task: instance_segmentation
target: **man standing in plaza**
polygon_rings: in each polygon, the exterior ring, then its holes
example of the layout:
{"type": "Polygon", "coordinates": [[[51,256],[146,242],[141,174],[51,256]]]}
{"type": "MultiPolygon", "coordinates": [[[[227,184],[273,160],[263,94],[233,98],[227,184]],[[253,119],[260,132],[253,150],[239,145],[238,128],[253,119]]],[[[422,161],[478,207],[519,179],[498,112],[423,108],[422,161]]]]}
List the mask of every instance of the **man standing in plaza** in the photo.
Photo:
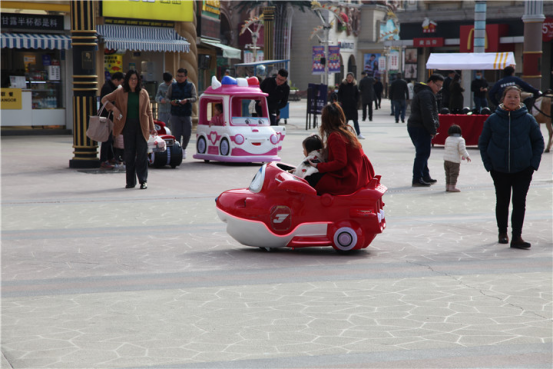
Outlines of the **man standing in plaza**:
{"type": "MultiPolygon", "coordinates": [[[[518,77],[514,76],[515,70],[512,66],[507,66],[504,70],[504,77],[495,83],[489,91],[489,95],[490,101],[495,105],[493,106],[498,107],[500,103],[499,99],[500,99],[502,95],[505,88],[509,86],[517,85],[524,91],[529,92],[534,94],[534,98],[537,98],[542,93],[518,77]]],[[[529,111],[531,107],[527,106],[529,111]]]]}
{"type": "Polygon", "coordinates": [[[192,112],[192,104],[196,102],[197,98],[196,88],[193,83],[187,81],[187,70],[181,67],[177,72],[176,78],[177,82],[171,84],[167,91],[166,97],[170,102],[172,106],[171,111],[170,125],[176,141],[180,143],[182,138],[183,159],[186,159],[186,149],[190,139],[192,131],[192,122],[191,118],[192,112]]]}
{"type": "Polygon", "coordinates": [[[278,121],[280,118],[280,110],[287,106],[290,90],[290,88],[287,83],[288,71],[284,69],[280,69],[275,77],[268,77],[261,83],[260,88],[262,91],[268,94],[267,99],[271,125],[274,126],[278,125],[278,121]]]}
{"type": "Polygon", "coordinates": [[[390,100],[394,106],[395,122],[399,124],[399,118],[401,113],[401,119],[402,123],[405,123],[406,102],[409,98],[409,92],[406,80],[405,82],[402,78],[401,72],[396,75],[396,80],[391,84],[390,91],[390,100]]]}
{"type": "Polygon", "coordinates": [[[449,86],[453,79],[456,73],[455,71],[448,71],[448,75],[444,80],[443,84],[443,88],[441,91],[441,103],[439,107],[440,109],[444,107],[449,109],[449,97],[450,95],[449,86]]]}
{"type": "Polygon", "coordinates": [[[383,94],[384,88],[382,82],[381,82],[379,77],[375,77],[376,82],[375,82],[374,86],[375,98],[375,110],[377,110],[382,107],[381,106],[382,92],[383,94]]]}
{"type": "Polygon", "coordinates": [[[158,120],[162,121],[168,126],[171,115],[171,106],[170,102],[166,97],[167,91],[173,82],[173,77],[171,73],[165,72],[163,75],[163,81],[158,88],[157,94],[155,99],[158,104],[158,120]]]}
{"type": "MultiPolygon", "coordinates": [[[[100,154],[100,169],[113,169],[116,161],[113,145],[113,136],[111,132],[107,141],[101,143],[100,154]]],[[[124,79],[124,74],[120,72],[116,72],[111,75],[111,79],[107,80],[104,84],[101,89],[100,95],[100,99],[114,91],[123,83],[124,79]]],[[[105,108],[100,116],[108,117],[110,113],[105,108]]]]}
{"type": "Polygon", "coordinates": [[[486,94],[488,90],[488,84],[486,80],[482,77],[482,71],[478,70],[475,75],[475,79],[471,82],[471,90],[474,94],[473,98],[475,106],[476,111],[480,114],[482,107],[488,107],[488,103],[486,98],[486,94]]]}
{"type": "Polygon", "coordinates": [[[359,89],[361,93],[362,104],[363,118],[362,120],[365,121],[367,117],[367,107],[368,109],[368,115],[369,121],[372,121],[373,113],[372,104],[375,97],[374,88],[374,78],[368,76],[367,71],[361,72],[362,78],[359,83],[359,89]]]}
{"type": "Polygon", "coordinates": [[[417,83],[414,88],[415,95],[413,99],[411,110],[411,114],[408,120],[407,129],[416,151],[413,168],[412,187],[427,187],[437,182],[436,180],[431,178],[428,167],[428,161],[431,151],[431,140],[437,133],[437,128],[439,127],[438,110],[436,99],[436,95],[442,87],[444,79],[442,75],[438,74],[432,74],[426,83],[417,83]]]}

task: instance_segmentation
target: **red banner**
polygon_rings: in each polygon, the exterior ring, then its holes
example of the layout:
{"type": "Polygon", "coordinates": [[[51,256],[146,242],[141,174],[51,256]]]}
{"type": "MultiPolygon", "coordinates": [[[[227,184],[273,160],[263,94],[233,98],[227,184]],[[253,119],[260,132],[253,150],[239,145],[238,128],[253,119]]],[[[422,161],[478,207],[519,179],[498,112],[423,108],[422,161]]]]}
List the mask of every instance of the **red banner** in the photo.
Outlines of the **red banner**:
{"type": "Polygon", "coordinates": [[[444,38],[414,38],[413,41],[413,46],[416,47],[440,47],[444,45],[444,38]]]}
{"type": "Polygon", "coordinates": [[[544,42],[548,42],[552,40],[553,40],[553,18],[549,17],[547,17],[544,21],[542,28],[542,35],[543,33],[542,41],[544,42]]]}

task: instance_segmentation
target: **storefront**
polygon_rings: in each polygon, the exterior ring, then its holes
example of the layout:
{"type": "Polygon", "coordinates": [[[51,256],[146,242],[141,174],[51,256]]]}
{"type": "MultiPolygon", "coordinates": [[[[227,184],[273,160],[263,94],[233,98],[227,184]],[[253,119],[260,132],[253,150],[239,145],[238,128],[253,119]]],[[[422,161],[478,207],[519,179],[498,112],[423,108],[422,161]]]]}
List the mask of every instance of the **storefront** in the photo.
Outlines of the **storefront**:
{"type": "MultiPolygon", "coordinates": [[[[115,72],[125,72],[132,69],[137,71],[141,74],[144,87],[148,92],[153,103],[158,86],[163,80],[163,73],[168,70],[173,76],[183,63],[181,59],[186,59],[186,54],[190,53],[190,35],[184,36],[178,32],[183,29],[180,23],[193,21],[193,2],[143,2],[131,3],[110,1],[104,2],[101,8],[103,18],[97,28],[99,42],[98,63],[102,71],[99,75],[99,89],[108,78],[115,72]]],[[[195,74],[191,67],[187,66],[189,77],[195,74]]],[[[154,114],[156,104],[153,104],[154,114]]]]}
{"type": "Polygon", "coordinates": [[[199,31],[199,36],[197,45],[198,49],[198,65],[199,71],[198,90],[201,94],[211,83],[211,77],[216,76],[220,81],[227,69],[231,71],[231,75],[236,76],[233,66],[232,59],[238,60],[242,60],[242,50],[229,46],[230,40],[228,37],[231,31],[228,19],[222,14],[220,1],[216,0],[203,0],[197,10],[197,15],[199,31]]]}
{"type": "Polygon", "coordinates": [[[70,92],[71,46],[71,39],[65,32],[64,27],[67,16],[61,15],[46,15],[15,13],[2,13],[1,18],[3,32],[1,40],[2,53],[1,58],[2,68],[1,72],[2,102],[2,127],[15,126],[31,126],[36,127],[45,126],[70,127],[66,110],[70,105],[70,92]]]}

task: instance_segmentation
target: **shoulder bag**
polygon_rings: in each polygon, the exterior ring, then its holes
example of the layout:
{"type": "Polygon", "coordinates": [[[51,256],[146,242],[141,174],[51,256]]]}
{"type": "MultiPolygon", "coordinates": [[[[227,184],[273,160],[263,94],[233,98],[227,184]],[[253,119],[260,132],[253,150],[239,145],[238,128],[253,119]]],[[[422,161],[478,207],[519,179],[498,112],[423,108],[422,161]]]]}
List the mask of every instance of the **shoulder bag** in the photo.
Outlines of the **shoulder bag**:
{"type": "Polygon", "coordinates": [[[107,100],[98,112],[97,115],[89,116],[89,123],[87,131],[87,136],[93,140],[99,142],[104,142],[108,140],[111,133],[113,129],[113,124],[112,120],[108,117],[104,117],[100,116],[107,103],[107,100]]]}

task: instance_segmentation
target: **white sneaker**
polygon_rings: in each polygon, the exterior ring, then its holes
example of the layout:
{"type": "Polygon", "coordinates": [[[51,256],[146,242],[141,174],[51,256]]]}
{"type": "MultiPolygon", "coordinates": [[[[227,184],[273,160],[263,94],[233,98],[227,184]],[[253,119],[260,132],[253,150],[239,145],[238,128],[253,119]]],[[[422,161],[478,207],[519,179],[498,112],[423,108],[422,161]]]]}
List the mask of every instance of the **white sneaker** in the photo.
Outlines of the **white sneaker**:
{"type": "Polygon", "coordinates": [[[182,149],[182,156],[183,160],[186,159],[186,150],[184,149],[182,149]]]}
{"type": "Polygon", "coordinates": [[[365,139],[365,137],[361,134],[359,134],[358,137],[358,139],[365,139]]]}

